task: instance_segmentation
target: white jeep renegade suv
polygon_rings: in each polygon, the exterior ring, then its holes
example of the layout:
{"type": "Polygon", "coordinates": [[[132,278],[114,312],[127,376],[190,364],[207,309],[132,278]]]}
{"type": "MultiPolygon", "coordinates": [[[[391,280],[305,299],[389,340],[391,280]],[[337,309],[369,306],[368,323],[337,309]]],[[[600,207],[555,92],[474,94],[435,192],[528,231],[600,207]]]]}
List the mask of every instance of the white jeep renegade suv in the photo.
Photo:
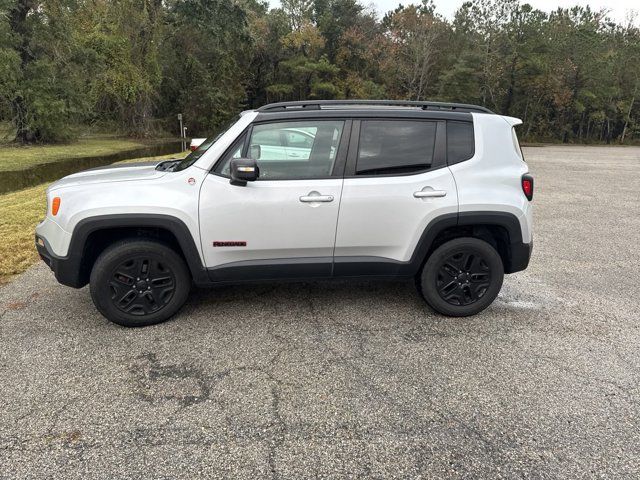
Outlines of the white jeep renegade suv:
{"type": "Polygon", "coordinates": [[[243,113],[227,130],[204,143],[183,160],[100,168],[70,175],[51,185],[47,192],[48,216],[36,227],[36,245],[42,259],[51,267],[60,283],[79,289],[88,283],[96,308],[111,321],[127,326],[142,326],[162,322],[176,313],[185,302],[192,284],[206,286],[253,281],[358,277],[415,278],[421,294],[435,311],[452,316],[474,315],[489,306],[500,291],[504,274],[526,269],[532,251],[532,210],[533,180],[524,161],[514,129],[521,122],[477,106],[428,102],[357,101],[311,101],[274,104],[243,113]]]}

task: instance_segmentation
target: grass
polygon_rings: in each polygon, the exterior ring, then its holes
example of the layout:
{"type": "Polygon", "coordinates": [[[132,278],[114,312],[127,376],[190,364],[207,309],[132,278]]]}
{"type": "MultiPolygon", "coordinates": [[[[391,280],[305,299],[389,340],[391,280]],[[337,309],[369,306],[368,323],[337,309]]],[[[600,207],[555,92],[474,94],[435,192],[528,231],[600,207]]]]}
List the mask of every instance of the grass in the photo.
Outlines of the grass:
{"type": "MultiPolygon", "coordinates": [[[[39,260],[34,244],[34,230],[36,226],[44,217],[46,213],[46,202],[45,191],[49,184],[42,185],[0,195],[0,235],[3,240],[0,244],[0,284],[6,283],[14,276],[23,272],[39,260]]],[[[132,159],[120,163],[157,160],[172,158],[179,158],[180,154],[132,159]]]]}
{"type": "Polygon", "coordinates": [[[115,153],[143,147],[146,145],[133,139],[96,137],[81,139],[71,144],[57,145],[42,145],[28,146],[4,145],[0,146],[0,171],[17,170],[24,169],[37,164],[51,163],[66,159],[115,153]]]}
{"type": "Polygon", "coordinates": [[[3,214],[0,218],[0,235],[3,240],[0,244],[0,283],[6,283],[12,276],[24,271],[39,259],[34,244],[34,228],[45,215],[46,209],[45,191],[48,185],[45,184],[19,191],[0,195],[0,210],[3,214]]]}

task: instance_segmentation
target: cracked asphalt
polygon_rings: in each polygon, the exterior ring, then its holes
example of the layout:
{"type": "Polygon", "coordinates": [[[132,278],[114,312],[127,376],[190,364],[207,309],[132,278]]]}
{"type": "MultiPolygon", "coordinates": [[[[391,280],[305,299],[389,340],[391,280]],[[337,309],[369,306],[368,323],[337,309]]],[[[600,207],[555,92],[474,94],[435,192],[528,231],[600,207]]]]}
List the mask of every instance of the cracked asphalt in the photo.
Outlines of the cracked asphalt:
{"type": "Polygon", "coordinates": [[[142,329],[127,330],[107,322],[94,309],[87,291],[60,287],[42,263],[0,289],[0,478],[354,478],[515,478],[639,478],[640,467],[640,148],[604,147],[543,147],[524,150],[536,182],[534,255],[529,270],[507,277],[500,297],[486,312],[474,318],[451,319],[433,314],[408,282],[312,283],[230,287],[194,292],[184,310],[170,323],[142,329]]]}

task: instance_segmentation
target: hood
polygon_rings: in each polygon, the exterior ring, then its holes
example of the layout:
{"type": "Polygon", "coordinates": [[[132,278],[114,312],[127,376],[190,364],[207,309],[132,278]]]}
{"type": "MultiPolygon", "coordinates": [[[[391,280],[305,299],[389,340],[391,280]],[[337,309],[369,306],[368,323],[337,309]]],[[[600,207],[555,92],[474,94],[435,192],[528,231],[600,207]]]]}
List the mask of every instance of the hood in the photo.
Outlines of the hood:
{"type": "Polygon", "coordinates": [[[153,161],[151,162],[141,162],[95,168],[79,172],[65,177],[55,182],[51,185],[50,189],[72,186],[111,182],[136,181],[153,180],[166,175],[167,171],[158,171],[155,168],[159,161],[153,161]]]}

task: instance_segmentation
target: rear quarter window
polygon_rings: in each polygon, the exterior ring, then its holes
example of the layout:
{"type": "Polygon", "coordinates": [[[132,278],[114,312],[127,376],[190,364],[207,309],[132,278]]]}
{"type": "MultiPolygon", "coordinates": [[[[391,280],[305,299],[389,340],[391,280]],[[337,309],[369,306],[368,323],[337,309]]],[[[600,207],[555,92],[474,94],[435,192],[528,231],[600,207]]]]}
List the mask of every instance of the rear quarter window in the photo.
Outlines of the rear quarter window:
{"type": "Polygon", "coordinates": [[[472,158],[475,152],[475,144],[473,123],[469,122],[447,121],[447,161],[449,165],[455,164],[472,158]]]}

